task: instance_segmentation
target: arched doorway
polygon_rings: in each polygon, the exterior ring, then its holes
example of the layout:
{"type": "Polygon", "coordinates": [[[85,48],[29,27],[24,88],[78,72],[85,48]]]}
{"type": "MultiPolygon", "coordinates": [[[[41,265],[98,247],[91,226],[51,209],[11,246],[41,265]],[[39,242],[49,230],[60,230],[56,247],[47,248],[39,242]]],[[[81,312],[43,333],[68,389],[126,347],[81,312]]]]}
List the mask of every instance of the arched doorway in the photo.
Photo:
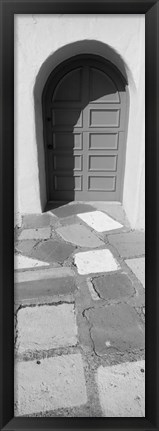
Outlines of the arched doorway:
{"type": "Polygon", "coordinates": [[[64,62],[51,73],[43,91],[43,114],[47,189],[48,201],[72,200],[85,201],[101,200],[122,201],[123,182],[125,163],[126,135],[127,123],[127,100],[126,83],[123,77],[116,67],[111,63],[98,56],[86,55],[80,55],[64,62]]]}

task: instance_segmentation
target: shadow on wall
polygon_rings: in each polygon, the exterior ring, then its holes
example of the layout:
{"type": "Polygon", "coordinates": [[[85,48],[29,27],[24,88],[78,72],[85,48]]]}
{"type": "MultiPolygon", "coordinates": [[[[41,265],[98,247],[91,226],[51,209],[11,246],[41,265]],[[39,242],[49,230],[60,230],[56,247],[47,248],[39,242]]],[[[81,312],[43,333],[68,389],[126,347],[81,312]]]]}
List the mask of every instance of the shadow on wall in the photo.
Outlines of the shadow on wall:
{"type": "MultiPolygon", "coordinates": [[[[38,158],[39,180],[40,198],[42,211],[43,211],[47,201],[46,190],[45,160],[44,149],[43,128],[42,105],[42,95],[44,87],[49,76],[54,69],[62,62],[79,54],[88,54],[97,55],[102,57],[108,60],[116,66],[121,73],[125,79],[126,83],[134,82],[130,72],[124,62],[120,55],[113,49],[109,46],[101,42],[93,40],[84,40],[82,41],[78,41],[59,48],[56,52],[49,56],[46,60],[42,65],[36,78],[34,89],[34,96],[35,118],[36,133],[37,149],[38,158]]],[[[73,119],[73,126],[77,123],[78,118],[73,119]]]]}

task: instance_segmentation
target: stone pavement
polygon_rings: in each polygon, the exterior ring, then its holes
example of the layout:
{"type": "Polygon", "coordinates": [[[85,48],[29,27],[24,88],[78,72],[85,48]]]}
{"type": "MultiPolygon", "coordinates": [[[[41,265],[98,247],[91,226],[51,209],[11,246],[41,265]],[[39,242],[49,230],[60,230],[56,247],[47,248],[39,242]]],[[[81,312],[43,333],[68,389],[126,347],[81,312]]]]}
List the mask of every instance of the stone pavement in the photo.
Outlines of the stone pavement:
{"type": "Polygon", "coordinates": [[[145,373],[144,350],[145,346],[144,325],[145,314],[144,289],[144,233],[131,230],[121,205],[102,202],[80,203],[73,203],[57,205],[42,215],[27,215],[23,217],[22,227],[15,230],[15,416],[86,417],[145,417],[145,373]]]}

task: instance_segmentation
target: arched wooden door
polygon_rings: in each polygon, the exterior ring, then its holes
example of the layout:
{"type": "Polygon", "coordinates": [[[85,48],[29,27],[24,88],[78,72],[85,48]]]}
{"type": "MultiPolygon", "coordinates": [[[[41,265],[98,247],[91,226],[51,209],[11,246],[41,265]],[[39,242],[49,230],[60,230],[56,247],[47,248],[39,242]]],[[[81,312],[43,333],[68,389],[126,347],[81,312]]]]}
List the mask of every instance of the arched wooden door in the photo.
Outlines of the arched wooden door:
{"type": "Polygon", "coordinates": [[[118,71],[110,62],[102,61],[100,57],[84,56],[79,56],[66,62],[56,69],[50,76],[43,92],[43,111],[46,160],[46,173],[47,179],[48,201],[73,200],[89,201],[98,200],[114,200],[121,201],[122,197],[123,180],[125,161],[126,133],[127,120],[126,105],[126,84],[118,71]]]}

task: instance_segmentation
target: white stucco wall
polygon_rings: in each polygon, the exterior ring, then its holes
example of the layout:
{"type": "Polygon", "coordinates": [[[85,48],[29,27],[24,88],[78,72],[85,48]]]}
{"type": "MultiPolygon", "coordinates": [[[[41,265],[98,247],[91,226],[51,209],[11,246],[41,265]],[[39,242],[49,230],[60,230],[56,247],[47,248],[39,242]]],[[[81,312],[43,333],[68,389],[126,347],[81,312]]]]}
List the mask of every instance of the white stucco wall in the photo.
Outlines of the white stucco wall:
{"type": "Polygon", "coordinates": [[[55,66],[67,58],[82,53],[92,53],[100,55],[114,62],[124,75],[127,75],[130,103],[125,172],[123,202],[127,215],[133,228],[144,228],[144,147],[145,143],[144,134],[144,75],[145,67],[144,63],[145,19],[143,15],[64,15],[15,15],[15,134],[14,138],[15,146],[15,213],[19,215],[25,213],[40,213],[44,207],[46,202],[45,168],[44,163],[43,134],[41,100],[42,91],[48,76],[55,66]]]}

